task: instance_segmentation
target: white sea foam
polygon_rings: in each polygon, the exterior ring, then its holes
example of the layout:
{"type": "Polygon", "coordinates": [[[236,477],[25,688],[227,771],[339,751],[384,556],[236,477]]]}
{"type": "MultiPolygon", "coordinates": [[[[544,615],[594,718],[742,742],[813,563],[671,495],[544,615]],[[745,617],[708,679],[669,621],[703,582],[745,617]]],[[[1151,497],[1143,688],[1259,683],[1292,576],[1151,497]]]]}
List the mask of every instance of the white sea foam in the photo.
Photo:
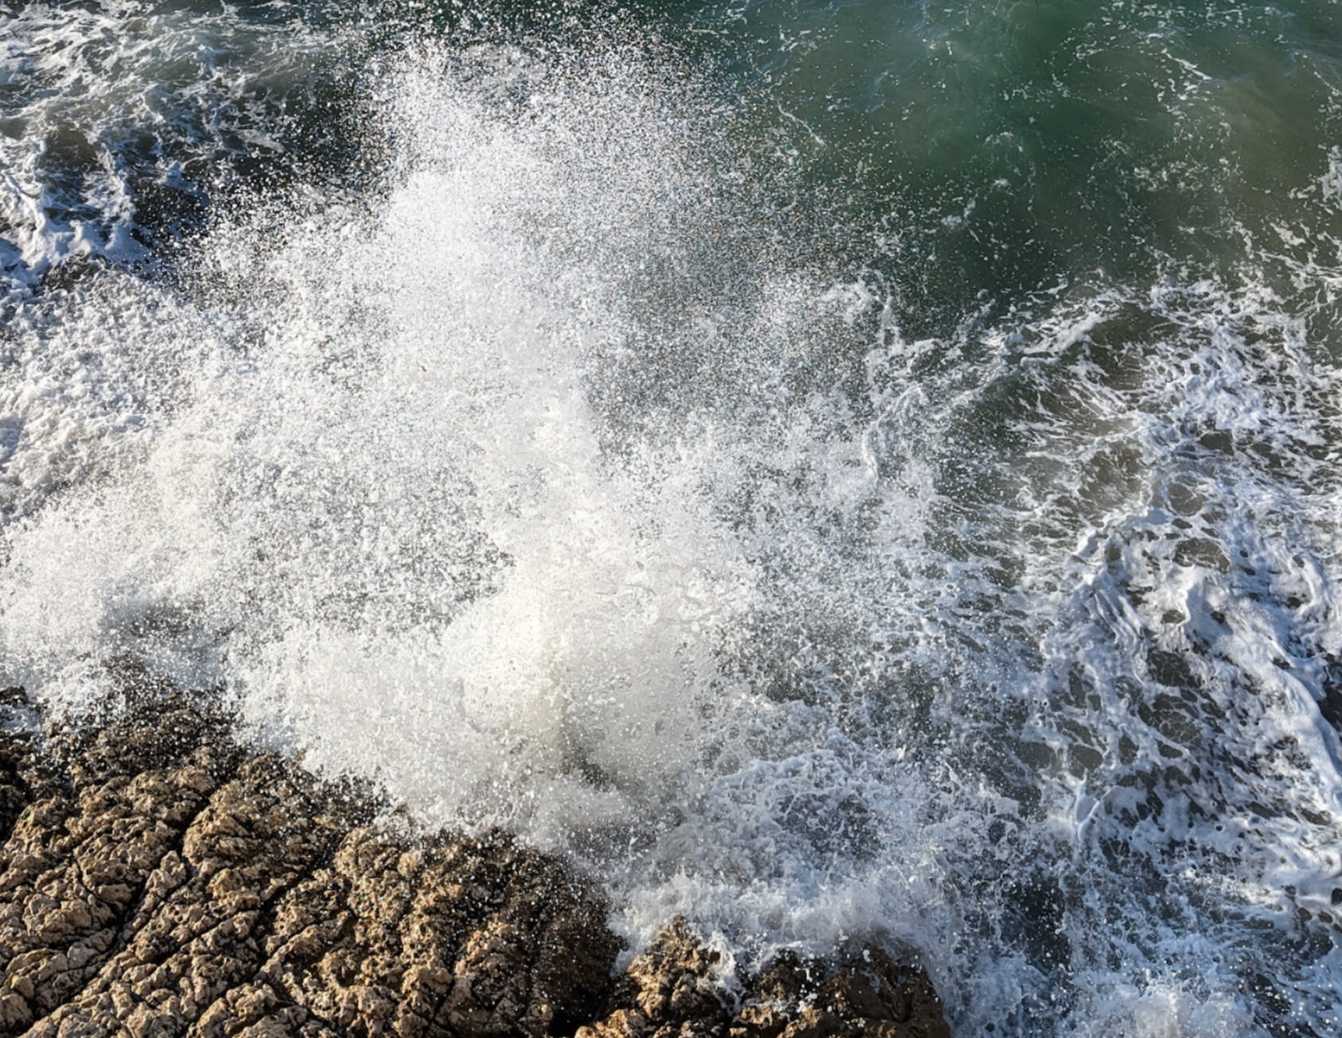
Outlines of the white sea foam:
{"type": "Polygon", "coordinates": [[[0,87],[4,88],[5,131],[0,133],[0,299],[32,289],[48,271],[74,260],[107,259],[125,263],[150,257],[136,231],[147,188],[198,200],[221,159],[284,152],[283,138],[290,130],[285,95],[313,89],[321,60],[339,53],[343,34],[333,30],[317,31],[296,19],[284,25],[260,11],[171,9],[134,0],[72,7],[34,3],[0,10],[0,87]]]}
{"type": "Polygon", "coordinates": [[[618,925],[640,941],[680,910],[744,965],[784,945],[820,952],[876,936],[924,957],[962,1033],[1201,1035],[1263,1033],[1249,984],[1265,973],[1316,1029],[1337,1018],[1338,963],[1328,955],[1342,807],[1338,738],[1319,713],[1336,654],[1337,386],[1276,300],[1210,284],[1072,294],[984,330],[969,320],[957,341],[906,342],[873,275],[835,286],[805,270],[805,254],[733,187],[732,164],[760,158],[689,85],[622,52],[549,62],[515,50],[416,54],[381,97],[400,154],[385,191],[356,210],[279,201],[211,237],[185,290],[148,286],[112,273],[22,304],[0,375],[5,411],[2,678],[75,710],[109,694],[105,660],[129,652],[182,681],[235,694],[259,736],[302,746],[312,767],[376,776],[427,825],[505,825],[598,871],[616,897],[618,925]]]}

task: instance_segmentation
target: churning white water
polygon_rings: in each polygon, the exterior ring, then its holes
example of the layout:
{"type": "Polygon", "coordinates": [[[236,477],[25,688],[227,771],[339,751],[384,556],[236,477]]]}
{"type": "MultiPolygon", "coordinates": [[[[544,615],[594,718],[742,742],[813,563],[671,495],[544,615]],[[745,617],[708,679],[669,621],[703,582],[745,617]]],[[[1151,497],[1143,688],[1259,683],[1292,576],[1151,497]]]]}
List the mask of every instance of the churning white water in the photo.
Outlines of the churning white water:
{"type": "Polygon", "coordinates": [[[788,212],[743,187],[750,166],[789,163],[788,141],[733,139],[732,115],[705,92],[620,51],[559,60],[504,47],[423,53],[380,81],[386,188],[356,201],[260,198],[201,244],[185,275],[154,280],[110,270],[17,303],[0,344],[0,502],[4,509],[0,676],[56,707],[83,710],[112,694],[107,661],[129,653],[182,683],[235,696],[258,737],[303,749],[311,767],[375,777],[426,826],[504,826],[545,847],[568,850],[612,890],[620,927],[640,941],[681,911],[741,964],[786,945],[823,953],[849,940],[884,939],[924,958],[961,1034],[1223,1035],[1262,1033],[1253,1006],[1268,988],[1289,1017],[1327,1034],[1339,1016],[1336,902],[1342,899],[1342,749],[1323,711],[1338,694],[1338,383],[1272,294],[1174,280],[1142,289],[1061,287],[1001,325],[968,320],[952,339],[909,342],[895,325],[881,278],[824,276],[790,229],[788,212]]]}

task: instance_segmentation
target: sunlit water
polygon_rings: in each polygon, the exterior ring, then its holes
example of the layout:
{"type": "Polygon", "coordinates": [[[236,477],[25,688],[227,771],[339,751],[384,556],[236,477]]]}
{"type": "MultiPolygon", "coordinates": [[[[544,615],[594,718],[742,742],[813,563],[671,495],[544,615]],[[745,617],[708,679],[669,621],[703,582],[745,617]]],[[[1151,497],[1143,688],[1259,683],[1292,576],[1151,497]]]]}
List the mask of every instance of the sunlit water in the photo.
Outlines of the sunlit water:
{"type": "Polygon", "coordinates": [[[426,825],[505,826],[602,877],[634,945],[681,911],[745,970],[784,946],[817,953],[878,939],[927,963],[958,1035],[1335,1035],[1342,1007],[1342,629],[1337,620],[1342,412],[1337,290],[1342,281],[1342,10],[1332,5],[682,3],[644,11],[126,3],[0,7],[0,680],[79,713],[113,696],[119,658],[236,699],[258,740],[303,750],[311,767],[377,778],[426,825]]]}

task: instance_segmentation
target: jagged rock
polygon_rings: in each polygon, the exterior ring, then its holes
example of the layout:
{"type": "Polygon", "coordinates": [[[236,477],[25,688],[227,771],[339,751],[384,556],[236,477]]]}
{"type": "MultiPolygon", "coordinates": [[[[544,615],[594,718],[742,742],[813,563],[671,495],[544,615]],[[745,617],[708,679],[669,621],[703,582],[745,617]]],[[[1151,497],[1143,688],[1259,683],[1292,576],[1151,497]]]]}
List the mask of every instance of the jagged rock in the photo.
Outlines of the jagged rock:
{"type": "Polygon", "coordinates": [[[702,946],[690,932],[683,919],[677,918],[644,953],[636,957],[617,981],[608,999],[605,1016],[594,1024],[579,1031],[577,1038],[642,1038],[646,1036],[705,1035],[723,1038],[728,1018],[725,995],[715,975],[719,954],[702,946]]]}
{"type": "MultiPolygon", "coordinates": [[[[507,835],[414,837],[373,824],[386,807],[370,789],[319,780],[290,759],[244,749],[225,710],[201,698],[191,699],[141,674],[119,711],[38,738],[11,724],[0,740],[0,1036],[175,1038],[375,1038],[544,1038],[576,1032],[589,1038],[826,1038],[830,1035],[929,1038],[948,1034],[927,980],[872,951],[863,966],[826,973],[819,964],[782,959],[751,988],[742,1007],[730,1002],[715,971],[719,960],[678,920],[618,978],[611,978],[619,943],[605,924],[608,907],[597,889],[558,859],[520,846],[507,835]]],[[[31,710],[18,689],[0,693],[6,709],[31,710]]]]}
{"type": "Polygon", "coordinates": [[[242,751],[223,712],[156,689],[118,719],[52,735],[45,753],[64,781],[37,786],[22,779],[34,750],[15,735],[0,750],[0,787],[20,809],[0,857],[0,1033],[45,1036],[370,1035],[539,1036],[574,1027],[592,1012],[608,985],[618,943],[605,926],[606,906],[596,890],[553,857],[519,847],[501,832],[478,839],[409,839],[369,827],[379,805],[367,791],[319,781],[289,759],[242,751]]]}
{"type": "Polygon", "coordinates": [[[864,949],[857,961],[837,967],[817,960],[804,962],[789,954],[780,955],[748,988],[736,1009],[715,977],[718,954],[702,946],[678,917],[646,952],[636,958],[615,984],[600,1020],[578,1031],[577,1038],[813,1038],[950,1038],[940,1002],[922,969],[899,966],[879,949],[864,949]]]}
{"type": "Polygon", "coordinates": [[[829,971],[822,962],[803,963],[789,957],[779,958],[759,982],[760,1005],[805,1007],[781,1032],[787,1038],[810,1038],[815,1035],[861,1035],[867,1038],[950,1038],[942,1007],[924,971],[897,963],[879,948],[865,948],[855,959],[829,971]]]}

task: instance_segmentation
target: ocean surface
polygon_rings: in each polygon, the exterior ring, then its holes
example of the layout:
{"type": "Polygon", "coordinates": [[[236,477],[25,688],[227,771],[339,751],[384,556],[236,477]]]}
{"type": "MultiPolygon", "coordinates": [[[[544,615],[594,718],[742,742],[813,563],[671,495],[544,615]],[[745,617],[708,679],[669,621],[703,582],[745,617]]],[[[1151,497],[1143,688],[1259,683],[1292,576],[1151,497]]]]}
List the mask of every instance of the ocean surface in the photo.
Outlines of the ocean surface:
{"type": "Polygon", "coordinates": [[[603,879],[632,948],[680,911],[723,951],[727,981],[785,947],[818,954],[878,940],[927,964],[959,1038],[974,1036],[1337,1036],[1342,1023],[1342,4],[1314,0],[1252,5],[1222,0],[685,0],[621,5],[413,0],[5,2],[0,2],[0,684],[21,684],[55,711],[107,709],[126,661],[235,700],[257,740],[302,751],[313,768],[377,779],[426,826],[507,827],[603,879]]]}

